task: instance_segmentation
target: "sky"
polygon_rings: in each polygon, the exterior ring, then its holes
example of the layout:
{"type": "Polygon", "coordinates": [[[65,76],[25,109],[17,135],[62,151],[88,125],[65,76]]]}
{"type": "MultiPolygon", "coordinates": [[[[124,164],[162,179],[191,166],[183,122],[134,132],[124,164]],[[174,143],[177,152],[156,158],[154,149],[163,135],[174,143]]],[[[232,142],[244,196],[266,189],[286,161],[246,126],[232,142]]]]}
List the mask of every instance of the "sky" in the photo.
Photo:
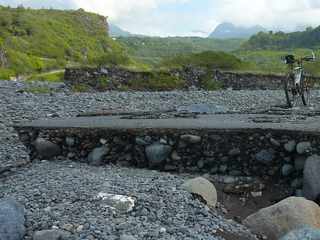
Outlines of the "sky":
{"type": "Polygon", "coordinates": [[[316,26],[320,25],[320,0],[0,0],[0,5],[5,5],[16,6],[21,4],[27,7],[40,8],[47,8],[72,9],[84,8],[85,10],[98,13],[108,17],[109,21],[130,32],[140,34],[158,36],[207,36],[219,23],[226,22],[231,22],[239,26],[248,26],[261,25],[268,29],[272,30],[293,31],[298,28],[309,26],[316,26]]]}

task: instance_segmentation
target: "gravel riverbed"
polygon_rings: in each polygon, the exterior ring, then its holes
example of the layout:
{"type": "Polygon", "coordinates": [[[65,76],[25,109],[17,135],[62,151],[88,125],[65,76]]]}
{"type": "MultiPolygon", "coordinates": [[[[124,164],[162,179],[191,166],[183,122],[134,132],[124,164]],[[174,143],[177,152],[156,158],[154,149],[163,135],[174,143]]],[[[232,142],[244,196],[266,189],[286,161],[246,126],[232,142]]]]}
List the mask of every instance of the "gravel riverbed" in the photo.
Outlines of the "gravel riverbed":
{"type": "MultiPolygon", "coordinates": [[[[120,168],[113,166],[102,167],[98,168],[79,163],[63,160],[54,162],[45,161],[35,162],[27,167],[18,169],[0,178],[0,197],[11,196],[26,206],[27,214],[27,235],[24,239],[32,239],[33,231],[55,228],[64,229],[74,234],[77,239],[87,240],[96,239],[107,240],[119,239],[124,233],[133,238],[121,238],[124,239],[206,239],[210,240],[225,239],[217,233],[221,231],[233,233],[246,239],[254,239],[252,235],[240,225],[225,219],[214,211],[207,208],[198,200],[194,198],[189,194],[179,188],[184,181],[183,177],[169,174],[143,170],[120,168]],[[136,205],[133,211],[125,214],[115,213],[108,209],[103,207],[101,202],[95,198],[100,192],[132,196],[136,197],[136,205]]],[[[267,109],[271,106],[281,104],[284,100],[282,91],[229,91],[209,92],[203,91],[181,92],[116,92],[94,93],[73,93],[62,85],[50,85],[55,93],[47,94],[33,94],[24,90],[31,87],[27,84],[19,82],[0,81],[0,167],[27,161],[28,157],[24,147],[19,141],[17,135],[10,125],[16,122],[41,118],[64,117],[71,117],[83,112],[102,110],[136,111],[163,110],[174,109],[180,106],[203,103],[213,105],[218,105],[229,111],[241,112],[267,109]]],[[[229,239],[241,239],[239,236],[229,239]]]]}
{"type": "Polygon", "coordinates": [[[193,104],[204,104],[219,106],[227,111],[231,111],[259,110],[264,109],[271,105],[281,104],[283,100],[283,93],[280,91],[221,91],[217,92],[197,91],[185,92],[181,91],[169,92],[116,92],[116,91],[101,93],[73,93],[66,87],[63,84],[30,84],[22,82],[0,81],[0,143],[1,165],[7,165],[18,160],[23,162],[27,157],[24,147],[20,144],[16,134],[10,126],[16,122],[32,120],[41,118],[64,117],[71,117],[84,112],[91,112],[105,110],[134,111],[150,111],[175,109],[181,106],[187,106],[193,104]],[[48,94],[33,94],[26,90],[42,87],[51,87],[54,93],[48,94]]]}

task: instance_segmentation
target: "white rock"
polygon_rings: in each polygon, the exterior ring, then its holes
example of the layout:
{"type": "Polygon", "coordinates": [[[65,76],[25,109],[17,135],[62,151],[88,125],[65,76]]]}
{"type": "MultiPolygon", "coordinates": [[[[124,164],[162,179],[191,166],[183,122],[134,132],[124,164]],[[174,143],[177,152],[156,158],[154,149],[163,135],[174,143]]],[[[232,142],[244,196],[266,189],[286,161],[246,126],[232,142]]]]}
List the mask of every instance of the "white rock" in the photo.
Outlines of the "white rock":
{"type": "Polygon", "coordinates": [[[132,197],[127,196],[123,195],[118,195],[100,192],[97,196],[96,198],[103,201],[104,207],[110,208],[115,211],[127,213],[132,211],[135,205],[136,200],[132,197]]]}
{"type": "Polygon", "coordinates": [[[199,143],[201,142],[201,138],[200,136],[192,135],[183,135],[180,137],[182,141],[193,144],[199,143]]]}
{"type": "Polygon", "coordinates": [[[186,181],[182,186],[182,188],[187,191],[191,193],[196,194],[202,197],[206,202],[208,206],[212,207],[216,207],[217,201],[217,192],[215,187],[211,182],[204,178],[200,177],[186,181]]]}

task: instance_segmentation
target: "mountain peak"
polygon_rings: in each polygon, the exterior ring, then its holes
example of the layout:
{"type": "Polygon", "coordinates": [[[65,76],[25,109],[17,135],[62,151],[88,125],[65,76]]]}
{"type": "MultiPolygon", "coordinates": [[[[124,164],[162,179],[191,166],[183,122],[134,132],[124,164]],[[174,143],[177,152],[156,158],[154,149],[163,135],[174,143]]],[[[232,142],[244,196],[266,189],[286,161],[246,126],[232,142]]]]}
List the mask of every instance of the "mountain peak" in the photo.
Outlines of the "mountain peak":
{"type": "Polygon", "coordinates": [[[109,33],[111,37],[129,37],[133,35],[129,32],[124,30],[116,25],[112,23],[110,23],[109,26],[109,33]]]}
{"type": "Polygon", "coordinates": [[[249,38],[253,35],[259,32],[263,31],[263,32],[267,31],[266,29],[261,26],[258,25],[250,27],[243,27],[237,26],[232,23],[228,22],[223,22],[217,26],[215,30],[211,33],[209,37],[212,38],[226,39],[231,38],[249,38]]]}

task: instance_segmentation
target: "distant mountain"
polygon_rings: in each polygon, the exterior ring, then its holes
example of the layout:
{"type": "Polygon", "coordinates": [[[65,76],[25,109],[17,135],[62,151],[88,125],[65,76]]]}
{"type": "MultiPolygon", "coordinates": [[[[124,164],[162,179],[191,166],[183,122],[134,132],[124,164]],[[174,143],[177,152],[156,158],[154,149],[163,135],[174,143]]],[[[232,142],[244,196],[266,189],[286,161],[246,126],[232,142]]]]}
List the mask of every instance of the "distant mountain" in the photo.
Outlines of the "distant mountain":
{"type": "Polygon", "coordinates": [[[109,25],[109,35],[112,37],[129,37],[133,35],[129,32],[122,29],[116,25],[111,23],[109,25]]]}
{"type": "Polygon", "coordinates": [[[263,32],[267,31],[266,29],[261,26],[256,25],[258,26],[248,27],[249,28],[236,26],[234,24],[225,22],[219,25],[216,28],[209,36],[209,38],[227,39],[230,38],[249,38],[253,35],[258,33],[259,32],[263,32]]]}

